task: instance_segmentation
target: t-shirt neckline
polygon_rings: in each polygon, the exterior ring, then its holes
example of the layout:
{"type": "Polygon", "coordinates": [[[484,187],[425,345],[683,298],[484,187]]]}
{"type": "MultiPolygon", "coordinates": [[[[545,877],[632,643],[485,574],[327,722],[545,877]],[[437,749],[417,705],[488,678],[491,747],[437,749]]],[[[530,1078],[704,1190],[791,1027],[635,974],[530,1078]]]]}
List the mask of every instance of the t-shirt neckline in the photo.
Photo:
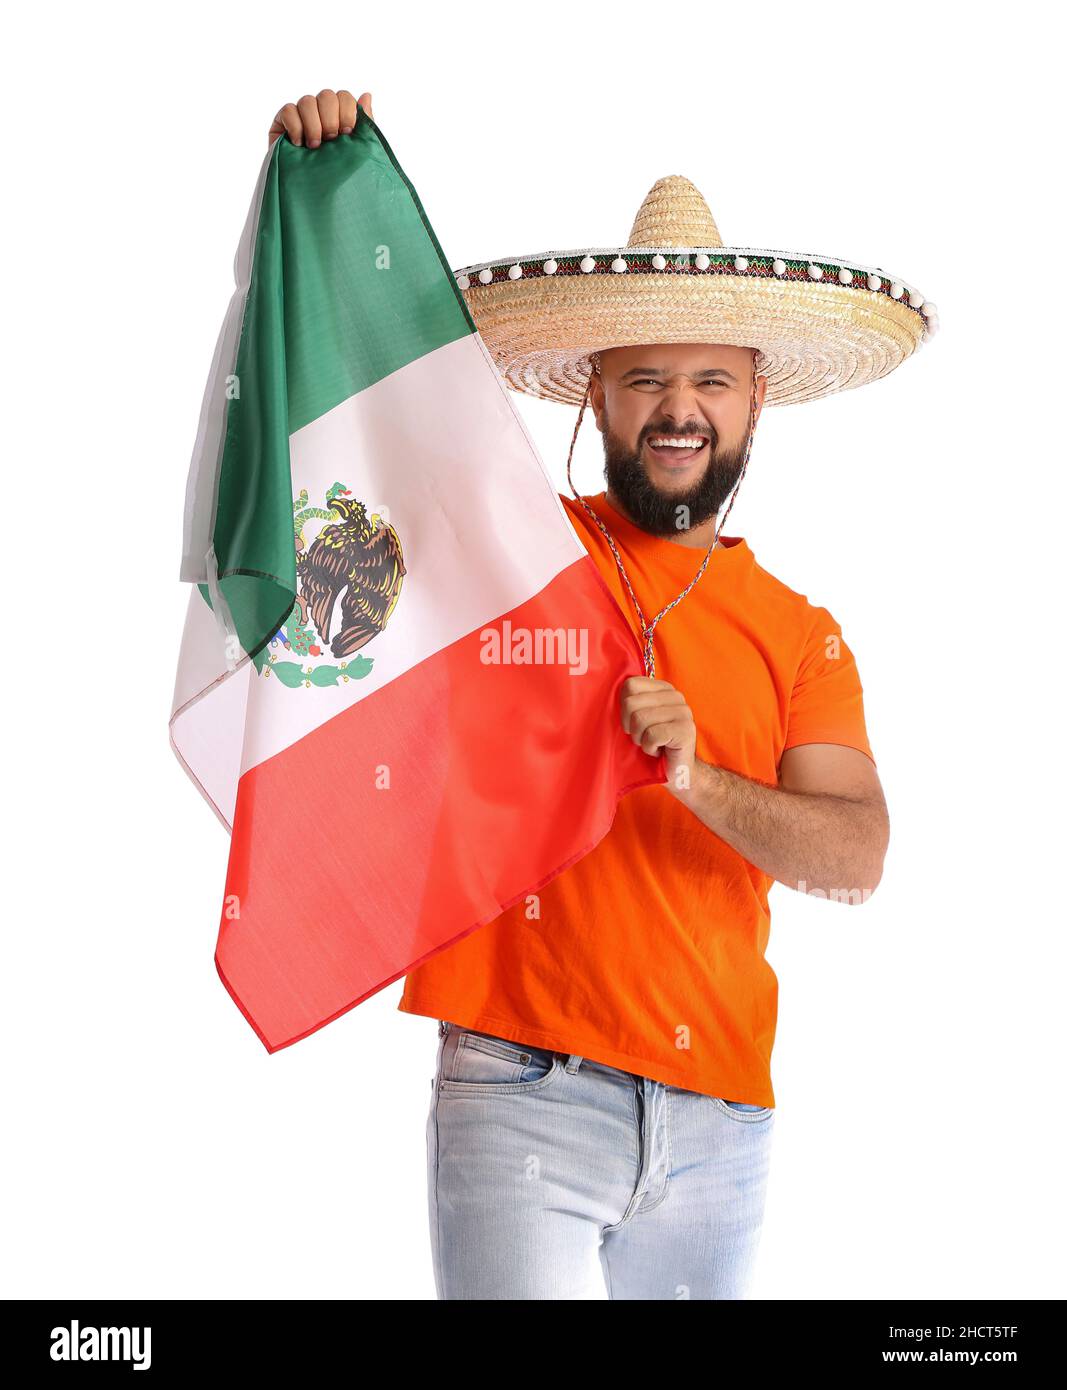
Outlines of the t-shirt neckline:
{"type": "MultiPolygon", "coordinates": [[[[634,539],[664,555],[681,560],[699,560],[706,553],[707,547],[689,547],[665,537],[655,536],[637,526],[614,507],[604,491],[586,498],[609,527],[617,527],[622,534],[634,539]]],[[[717,555],[740,556],[747,546],[744,537],[721,535],[708,564],[713,562],[717,555]]]]}

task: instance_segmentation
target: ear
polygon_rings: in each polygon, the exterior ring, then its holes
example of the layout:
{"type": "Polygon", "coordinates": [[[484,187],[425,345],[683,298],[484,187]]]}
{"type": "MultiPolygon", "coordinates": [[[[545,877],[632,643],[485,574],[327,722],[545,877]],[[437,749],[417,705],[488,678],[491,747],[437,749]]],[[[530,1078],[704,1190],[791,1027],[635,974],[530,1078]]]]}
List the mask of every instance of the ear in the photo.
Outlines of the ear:
{"type": "Polygon", "coordinates": [[[768,381],[766,375],[759,375],[756,380],[756,400],[754,424],[758,421],[761,414],[765,398],[768,381]]]}
{"type": "Polygon", "coordinates": [[[604,407],[604,390],[601,377],[595,371],[590,377],[588,406],[593,412],[597,429],[603,432],[602,420],[604,407]]]}

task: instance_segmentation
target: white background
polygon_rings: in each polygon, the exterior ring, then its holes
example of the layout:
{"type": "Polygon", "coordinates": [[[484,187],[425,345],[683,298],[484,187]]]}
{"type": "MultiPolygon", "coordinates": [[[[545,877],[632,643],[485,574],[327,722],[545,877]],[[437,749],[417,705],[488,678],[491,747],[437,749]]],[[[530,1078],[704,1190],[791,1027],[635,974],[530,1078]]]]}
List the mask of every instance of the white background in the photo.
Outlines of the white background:
{"type": "MultiPolygon", "coordinates": [[[[434,1298],[427,1232],[424,1134],[436,1023],[396,1012],[400,981],[301,1043],[269,1057],[223,988],[212,965],[228,840],[168,749],[167,720],[186,593],[177,580],[186,471],[214,342],[232,287],[232,260],[276,109],[324,86],[373,91],[376,120],[419,192],[450,262],[623,241],[654,179],[683,172],[705,193],[725,242],[830,253],[888,269],[937,302],[941,333],[886,380],[812,404],[765,410],[727,533],[745,535],[763,566],[839,618],[861,668],[870,735],[892,815],[884,882],[861,909],[807,899],[777,884],[770,956],[780,981],[775,1147],[755,1298],[1064,1297],[1063,1048],[1061,425],[1063,238],[1051,204],[1061,181],[1053,13],[1030,6],[833,5],[390,8],[184,5],[166,8],[54,5],[9,27],[4,96],[7,579],[5,771],[9,853],[3,960],[3,1288],[7,1297],[434,1298]]],[[[573,410],[517,397],[560,491],[573,410]]],[[[601,490],[599,435],[587,419],[575,458],[579,490],[601,490]]]]}

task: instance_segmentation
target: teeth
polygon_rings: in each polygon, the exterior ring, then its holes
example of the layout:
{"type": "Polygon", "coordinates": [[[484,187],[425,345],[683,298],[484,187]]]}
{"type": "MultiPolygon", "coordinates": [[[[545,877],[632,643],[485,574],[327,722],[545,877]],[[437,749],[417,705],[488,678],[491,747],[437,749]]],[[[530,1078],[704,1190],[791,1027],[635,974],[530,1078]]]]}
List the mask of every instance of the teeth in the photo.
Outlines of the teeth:
{"type": "Polygon", "coordinates": [[[697,449],[704,446],[704,438],[685,437],[651,437],[648,442],[653,448],[666,447],[690,448],[697,449]]]}

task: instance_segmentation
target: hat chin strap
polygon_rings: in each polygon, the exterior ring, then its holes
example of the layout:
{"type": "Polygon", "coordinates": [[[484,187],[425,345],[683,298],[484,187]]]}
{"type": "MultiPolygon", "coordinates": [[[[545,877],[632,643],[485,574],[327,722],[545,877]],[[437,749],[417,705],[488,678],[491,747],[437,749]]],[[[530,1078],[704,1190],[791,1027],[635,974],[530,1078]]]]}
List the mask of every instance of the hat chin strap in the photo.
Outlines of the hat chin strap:
{"type": "MultiPolygon", "coordinates": [[[[575,488],[571,474],[571,466],[573,451],[589,396],[591,385],[591,374],[587,383],[572,436],[567,461],[567,478],[573,494],[585,509],[607,540],[621,576],[635,608],[644,642],[644,667],[646,676],[655,678],[654,632],[660,620],[686,597],[705,572],[726,520],[733,505],[748,465],[754,435],[756,407],[756,375],[754,358],[748,436],[742,468],[726,508],[716,527],[713,539],[696,574],[687,586],[652,619],[651,623],[647,622],[626,571],[614,539],[601,519],[575,488]]],[[[592,373],[601,375],[599,351],[591,353],[592,373]]]]}

